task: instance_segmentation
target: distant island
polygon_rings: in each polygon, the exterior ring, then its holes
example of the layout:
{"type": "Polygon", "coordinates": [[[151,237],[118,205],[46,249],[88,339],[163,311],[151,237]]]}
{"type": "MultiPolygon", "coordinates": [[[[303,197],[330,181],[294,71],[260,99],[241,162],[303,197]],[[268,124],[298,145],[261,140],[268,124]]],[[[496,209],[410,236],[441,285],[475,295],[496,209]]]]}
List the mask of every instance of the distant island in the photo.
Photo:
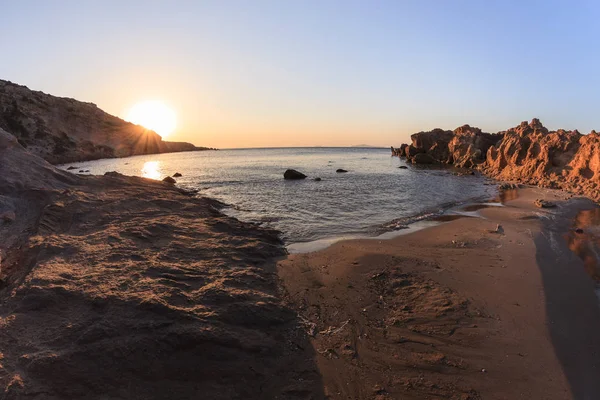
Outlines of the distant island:
{"type": "Polygon", "coordinates": [[[196,146],[190,143],[163,141],[160,135],[153,131],[131,123],[105,112],[92,103],[82,102],[74,99],[53,96],[4,80],[0,80],[0,127],[15,136],[20,144],[30,152],[41,157],[52,164],[58,164],[106,158],[123,157],[134,155],[189,151],[212,150],[209,148],[196,146]]]}

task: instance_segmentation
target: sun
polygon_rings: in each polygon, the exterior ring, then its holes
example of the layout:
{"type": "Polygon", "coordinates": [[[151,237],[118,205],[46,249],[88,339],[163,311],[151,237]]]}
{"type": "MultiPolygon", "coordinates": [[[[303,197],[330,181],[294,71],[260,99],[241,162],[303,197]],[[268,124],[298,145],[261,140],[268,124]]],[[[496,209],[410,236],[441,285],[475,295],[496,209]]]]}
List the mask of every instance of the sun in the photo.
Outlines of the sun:
{"type": "Polygon", "coordinates": [[[161,101],[146,101],[135,104],[130,110],[127,116],[127,121],[143,126],[148,129],[152,130],[159,134],[162,138],[166,138],[175,130],[177,122],[175,112],[161,101]]]}

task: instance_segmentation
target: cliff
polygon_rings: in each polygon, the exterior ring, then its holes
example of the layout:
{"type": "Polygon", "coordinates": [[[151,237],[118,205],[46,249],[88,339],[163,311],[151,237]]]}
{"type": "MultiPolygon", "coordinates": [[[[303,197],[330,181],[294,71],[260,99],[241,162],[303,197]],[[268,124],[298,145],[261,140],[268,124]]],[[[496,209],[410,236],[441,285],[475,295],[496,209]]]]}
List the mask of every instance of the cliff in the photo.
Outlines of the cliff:
{"type": "Polygon", "coordinates": [[[155,132],[125,121],[101,110],[95,104],[82,102],[69,98],[62,98],[31,90],[26,87],[6,81],[0,80],[0,127],[14,135],[23,147],[53,164],[144,154],[199,150],[207,150],[185,142],[166,142],[155,132]]]}
{"type": "Polygon", "coordinates": [[[514,181],[546,187],[562,189],[587,196],[596,201],[600,201],[600,135],[594,131],[586,135],[581,134],[577,130],[571,131],[562,130],[550,131],[536,118],[530,122],[526,121],[517,126],[495,134],[484,133],[479,129],[465,125],[451,132],[438,129],[428,132],[421,132],[411,135],[411,145],[406,144],[396,149],[392,147],[392,154],[403,157],[416,164],[450,164],[458,167],[478,169],[487,175],[497,179],[514,181]]]}

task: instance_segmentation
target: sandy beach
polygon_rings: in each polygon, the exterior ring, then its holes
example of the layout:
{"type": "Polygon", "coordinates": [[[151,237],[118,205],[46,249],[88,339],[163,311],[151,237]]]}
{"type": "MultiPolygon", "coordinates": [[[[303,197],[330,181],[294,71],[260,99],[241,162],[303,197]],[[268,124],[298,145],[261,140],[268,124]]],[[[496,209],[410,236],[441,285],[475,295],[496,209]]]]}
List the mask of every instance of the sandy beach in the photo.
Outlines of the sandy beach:
{"type": "Polygon", "coordinates": [[[322,251],[293,255],[278,263],[278,271],[288,303],[296,309],[313,345],[326,396],[333,399],[590,399],[600,397],[600,308],[594,292],[594,283],[587,273],[582,260],[568,248],[564,235],[574,235],[573,219],[578,210],[597,207],[586,199],[574,199],[562,192],[546,189],[528,188],[510,192],[503,207],[479,208],[480,218],[461,218],[390,240],[356,240],[339,242],[322,251]],[[550,209],[537,209],[532,202],[539,197],[556,202],[558,207],[550,209]]]}
{"type": "Polygon", "coordinates": [[[464,205],[471,217],[445,214],[436,225],[387,240],[369,239],[342,241],[317,252],[288,255],[278,233],[223,215],[220,203],[185,191],[170,183],[112,173],[101,176],[83,176],[61,171],[23,149],[12,136],[0,130],[1,283],[0,300],[0,382],[6,399],[162,399],[166,398],[271,399],[595,399],[600,393],[600,309],[595,292],[598,274],[592,241],[598,208],[592,201],[555,190],[532,188],[504,191],[497,203],[464,205]],[[533,201],[540,198],[556,203],[557,208],[536,208],[533,201]]]}

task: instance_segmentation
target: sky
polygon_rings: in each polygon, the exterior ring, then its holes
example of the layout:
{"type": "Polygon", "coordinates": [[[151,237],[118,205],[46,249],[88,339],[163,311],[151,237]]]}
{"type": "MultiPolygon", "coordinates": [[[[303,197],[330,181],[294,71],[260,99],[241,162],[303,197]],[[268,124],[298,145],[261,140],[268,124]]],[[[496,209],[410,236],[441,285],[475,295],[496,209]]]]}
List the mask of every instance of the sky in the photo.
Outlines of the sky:
{"type": "Polygon", "coordinates": [[[467,123],[489,132],[501,131],[537,116],[550,129],[600,130],[600,29],[600,1],[425,0],[403,1],[264,0],[167,1],[141,0],[0,0],[0,78],[56,95],[92,102],[107,112],[125,118],[130,107],[144,100],[161,100],[177,114],[177,129],[168,139],[219,148],[297,146],[398,145],[409,140],[411,133],[436,128],[453,129],[467,123]]]}

